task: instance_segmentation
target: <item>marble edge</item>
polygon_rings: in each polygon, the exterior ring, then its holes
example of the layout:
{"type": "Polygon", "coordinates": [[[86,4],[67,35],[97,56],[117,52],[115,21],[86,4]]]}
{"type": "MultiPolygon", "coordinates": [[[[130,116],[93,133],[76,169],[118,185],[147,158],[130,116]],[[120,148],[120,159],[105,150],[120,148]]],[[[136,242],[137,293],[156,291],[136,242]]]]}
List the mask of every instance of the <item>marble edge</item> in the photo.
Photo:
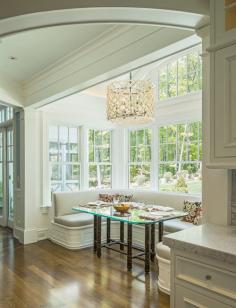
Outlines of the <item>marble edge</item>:
{"type": "Polygon", "coordinates": [[[171,238],[167,236],[163,237],[163,244],[171,248],[176,249],[197,255],[199,255],[210,258],[213,258],[220,261],[225,262],[236,264],[236,255],[225,252],[218,250],[202,246],[198,246],[198,245],[187,242],[177,239],[171,238]]]}

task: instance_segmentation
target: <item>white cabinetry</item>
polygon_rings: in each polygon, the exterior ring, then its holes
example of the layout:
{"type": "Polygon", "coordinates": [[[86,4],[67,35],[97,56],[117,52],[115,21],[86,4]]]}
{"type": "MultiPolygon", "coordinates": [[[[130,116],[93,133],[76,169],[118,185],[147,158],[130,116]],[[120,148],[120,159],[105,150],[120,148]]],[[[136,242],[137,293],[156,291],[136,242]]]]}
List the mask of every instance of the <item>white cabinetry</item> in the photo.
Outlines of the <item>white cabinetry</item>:
{"type": "Polygon", "coordinates": [[[211,87],[210,91],[211,95],[211,115],[210,136],[211,140],[210,153],[210,159],[209,166],[232,168],[236,168],[236,21],[236,1],[220,0],[211,0],[211,47],[209,47],[211,63],[211,87]]]}
{"type": "Polygon", "coordinates": [[[182,286],[177,285],[176,288],[177,295],[176,298],[176,307],[187,308],[229,308],[232,306],[230,306],[218,301],[203,295],[197,292],[192,291],[192,290],[182,286]]]}
{"type": "Polygon", "coordinates": [[[223,262],[215,261],[210,258],[198,256],[182,252],[184,251],[172,250],[172,260],[171,258],[172,265],[171,269],[172,273],[171,296],[171,308],[219,308],[236,307],[236,275],[235,266],[232,266],[223,262]]]}

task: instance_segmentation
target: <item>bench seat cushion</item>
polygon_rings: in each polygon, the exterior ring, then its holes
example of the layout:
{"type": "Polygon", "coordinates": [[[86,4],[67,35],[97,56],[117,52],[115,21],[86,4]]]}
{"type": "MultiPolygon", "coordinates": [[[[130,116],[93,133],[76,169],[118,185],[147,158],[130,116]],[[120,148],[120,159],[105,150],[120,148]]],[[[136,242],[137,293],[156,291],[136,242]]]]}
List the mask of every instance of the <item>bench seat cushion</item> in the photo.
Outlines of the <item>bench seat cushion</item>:
{"type": "Polygon", "coordinates": [[[54,218],[54,222],[65,226],[72,227],[79,227],[93,224],[93,215],[84,213],[75,213],[77,214],[72,214],[60,216],[58,216],[54,218]]]}
{"type": "Polygon", "coordinates": [[[188,228],[191,228],[195,226],[191,223],[183,221],[180,219],[172,219],[174,220],[165,221],[164,224],[164,231],[168,233],[172,233],[184,230],[188,228]]]}
{"type": "Polygon", "coordinates": [[[163,259],[170,260],[170,248],[162,243],[163,242],[159,242],[156,246],[156,255],[161,258],[163,259]]]}

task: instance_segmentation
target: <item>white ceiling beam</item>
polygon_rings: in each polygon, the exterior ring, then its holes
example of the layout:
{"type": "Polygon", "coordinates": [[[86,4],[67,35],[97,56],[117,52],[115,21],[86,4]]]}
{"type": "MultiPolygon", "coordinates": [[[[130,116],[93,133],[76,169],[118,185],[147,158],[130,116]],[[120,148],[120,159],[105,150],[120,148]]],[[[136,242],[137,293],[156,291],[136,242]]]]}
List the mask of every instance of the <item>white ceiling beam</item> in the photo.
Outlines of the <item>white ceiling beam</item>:
{"type": "Polygon", "coordinates": [[[137,0],[123,1],[119,0],[108,1],[104,0],[96,1],[72,1],[63,1],[53,1],[48,1],[48,7],[44,1],[24,1],[24,4],[19,5],[17,0],[12,0],[0,5],[0,37],[27,30],[58,25],[85,23],[124,23],[149,24],[176,27],[188,29],[197,29],[209,23],[209,0],[186,0],[144,1],[137,0]]]}
{"type": "Polygon", "coordinates": [[[42,0],[38,1],[26,0],[19,2],[19,0],[10,0],[1,2],[0,19],[1,19],[28,14],[39,12],[45,12],[55,10],[61,10],[78,8],[109,7],[119,7],[152,8],[157,9],[155,8],[170,10],[184,11],[199,14],[205,15],[209,15],[209,0],[164,0],[166,1],[160,0],[111,0],[66,0],[68,1],[60,0],[55,1],[53,0],[42,0]]]}

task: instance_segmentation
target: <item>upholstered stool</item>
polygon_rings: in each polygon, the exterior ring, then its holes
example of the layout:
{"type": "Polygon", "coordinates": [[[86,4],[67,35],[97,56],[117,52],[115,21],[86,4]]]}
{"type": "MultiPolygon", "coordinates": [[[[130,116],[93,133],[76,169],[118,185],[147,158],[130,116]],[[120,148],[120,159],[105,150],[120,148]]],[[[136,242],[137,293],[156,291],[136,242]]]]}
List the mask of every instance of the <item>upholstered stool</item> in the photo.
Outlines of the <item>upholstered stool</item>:
{"type": "Polygon", "coordinates": [[[159,290],[167,294],[170,294],[170,248],[162,243],[163,242],[161,242],[156,245],[156,256],[158,264],[159,271],[158,278],[158,286],[159,290]]]}

